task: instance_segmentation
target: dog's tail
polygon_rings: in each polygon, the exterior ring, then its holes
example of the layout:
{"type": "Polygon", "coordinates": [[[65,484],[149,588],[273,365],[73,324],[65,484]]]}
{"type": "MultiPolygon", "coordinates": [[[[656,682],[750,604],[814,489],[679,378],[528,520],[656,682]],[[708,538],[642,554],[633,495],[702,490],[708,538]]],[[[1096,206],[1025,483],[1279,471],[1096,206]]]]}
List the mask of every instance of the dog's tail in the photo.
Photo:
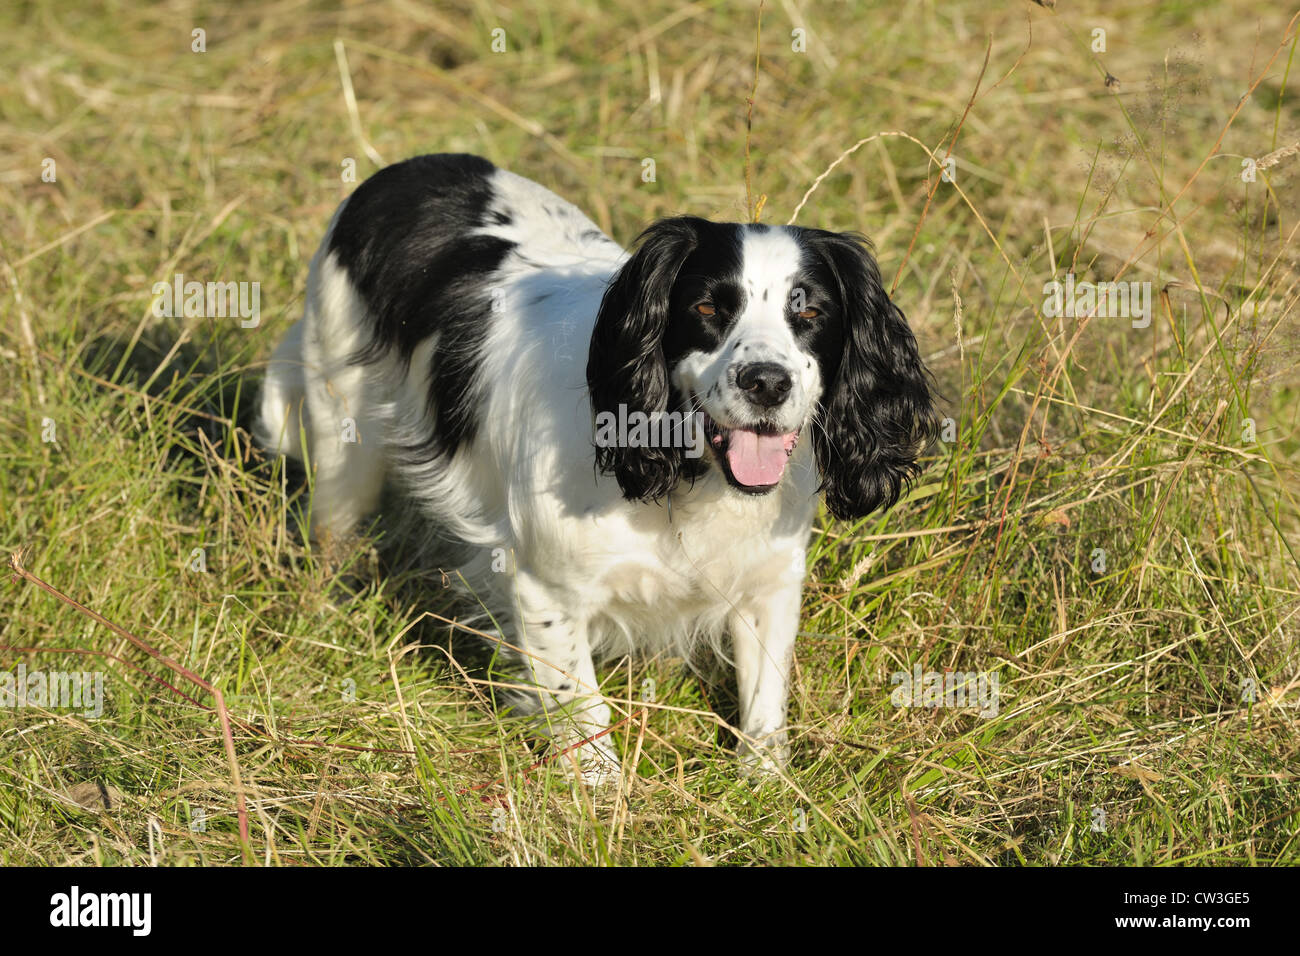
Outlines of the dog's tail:
{"type": "Polygon", "coordinates": [[[303,349],[304,322],[300,321],[293,326],[275,351],[269,363],[260,398],[260,410],[254,430],[254,436],[259,445],[270,452],[299,459],[303,458],[302,435],[307,431],[306,382],[303,349]]]}

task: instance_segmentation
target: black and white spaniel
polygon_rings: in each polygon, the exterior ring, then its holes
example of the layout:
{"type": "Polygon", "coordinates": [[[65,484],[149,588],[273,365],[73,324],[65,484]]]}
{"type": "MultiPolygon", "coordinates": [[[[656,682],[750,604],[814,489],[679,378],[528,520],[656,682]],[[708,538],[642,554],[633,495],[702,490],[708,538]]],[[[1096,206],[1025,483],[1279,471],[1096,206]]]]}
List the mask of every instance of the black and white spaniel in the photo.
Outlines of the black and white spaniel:
{"type": "MultiPolygon", "coordinates": [[[[767,769],[786,761],[788,676],[798,627],[807,546],[820,492],[838,518],[853,519],[893,503],[913,474],[935,423],[928,378],[906,319],[890,299],[860,235],[674,217],[648,227],[630,256],[571,204],[531,181],[470,155],[429,155],[390,166],[369,179],[338,209],[310,268],[304,315],[274,353],[261,397],[259,437],[267,449],[309,460],[316,473],[311,522],[317,534],[344,535],[376,506],[386,477],[399,480],[430,524],[463,557],[456,570],[518,651],[533,690],[522,695],[582,741],[610,724],[592,659],[666,650],[686,656],[702,641],[735,664],[744,761],[767,769]]],[[[616,764],[607,736],[580,748],[584,776],[599,780],[616,764]]]]}

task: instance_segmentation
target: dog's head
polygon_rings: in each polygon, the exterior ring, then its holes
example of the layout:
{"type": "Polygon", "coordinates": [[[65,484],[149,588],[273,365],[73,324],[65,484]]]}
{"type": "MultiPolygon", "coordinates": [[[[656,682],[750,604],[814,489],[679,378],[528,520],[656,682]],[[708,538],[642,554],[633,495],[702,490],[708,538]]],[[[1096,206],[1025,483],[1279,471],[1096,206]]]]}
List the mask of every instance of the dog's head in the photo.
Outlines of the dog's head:
{"type": "Polygon", "coordinates": [[[603,298],[592,339],[587,374],[593,409],[599,415],[697,413],[709,451],[698,459],[687,456],[684,444],[596,443],[597,466],[617,478],[626,499],[661,499],[681,479],[715,465],[739,494],[766,495],[781,483],[789,456],[800,439],[813,442],[828,507],[835,516],[851,520],[893,503],[917,469],[917,458],[933,434],[937,422],[925,370],[906,320],[884,290],[878,268],[861,236],[806,228],[716,223],[690,216],[662,220],[643,232],[638,249],[614,277],[603,298]]]}

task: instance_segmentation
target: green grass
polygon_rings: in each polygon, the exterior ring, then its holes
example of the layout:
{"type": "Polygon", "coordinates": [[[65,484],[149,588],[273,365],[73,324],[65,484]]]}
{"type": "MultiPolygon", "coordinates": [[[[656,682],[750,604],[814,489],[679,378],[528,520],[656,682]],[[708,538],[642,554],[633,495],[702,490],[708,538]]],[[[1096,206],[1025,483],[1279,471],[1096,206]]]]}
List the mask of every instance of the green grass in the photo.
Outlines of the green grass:
{"type": "MultiPolygon", "coordinates": [[[[1241,163],[1292,145],[1300,125],[1290,13],[1248,4],[1077,2],[1052,12],[1027,3],[767,4],[751,142],[753,199],[745,191],[746,98],[754,81],[755,6],[727,3],[451,2],[435,4],[234,4],[194,21],[188,5],[12,3],[0,13],[0,281],[0,531],[33,573],[221,688],[231,709],[255,861],[273,864],[1300,864],[1300,562],[1296,228],[1300,155],[1283,154],[1244,183],[1241,163]],[[785,779],[742,780],[713,711],[720,694],[672,660],[624,662],[601,673],[628,720],[615,733],[625,777],[608,793],[576,790],[561,763],[543,765],[524,728],[490,707],[490,689],[460,665],[468,641],[429,615],[455,615],[440,579],[388,521],[348,554],[323,553],[304,541],[310,488],[250,447],[247,426],[266,356],[300,309],[308,260],[347,184],[341,164],[375,171],[357,128],[384,163],[427,151],[473,151],[558,190],[625,244],[653,217],[684,212],[737,220],[763,194],[762,221],[784,223],[818,175],[855,142],[883,131],[835,167],[800,212],[800,223],[868,232],[933,370],[955,429],[905,503],[851,527],[823,520],[815,537],[792,695],[794,762],[785,779]],[[173,276],[261,283],[262,323],[153,317],[151,287],[173,276]],[[1044,316],[1043,284],[1072,270],[1080,279],[1152,282],[1152,323],[1044,316]],[[916,666],[998,674],[999,714],[893,706],[890,675],[916,666]],[[343,41],[359,128],[346,108],[334,39],[343,41]],[[937,165],[952,148],[956,182],[939,182],[937,165]],[[794,27],[809,31],[807,53],[790,50],[794,27]],[[193,28],[207,30],[207,53],[190,52],[193,28]],[[494,27],[506,29],[507,52],[490,51],[494,27]],[[1107,30],[1107,53],[1090,50],[1096,27],[1107,30]]],[[[241,862],[232,777],[210,698],[107,629],[27,582],[10,584],[0,604],[0,668],[105,672],[103,716],[36,707],[0,710],[0,861],[9,864],[224,864],[241,862]]]]}

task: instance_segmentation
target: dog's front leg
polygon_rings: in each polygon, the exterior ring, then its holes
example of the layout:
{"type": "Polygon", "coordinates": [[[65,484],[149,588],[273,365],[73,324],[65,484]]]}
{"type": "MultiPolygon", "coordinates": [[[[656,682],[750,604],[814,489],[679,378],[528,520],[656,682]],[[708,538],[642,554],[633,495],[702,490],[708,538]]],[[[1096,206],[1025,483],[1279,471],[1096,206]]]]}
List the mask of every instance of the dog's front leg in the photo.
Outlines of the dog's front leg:
{"type": "Polygon", "coordinates": [[[741,739],[738,752],[745,767],[772,771],[787,764],[789,753],[788,732],[786,727],[790,669],[799,620],[802,581],[782,583],[778,590],[765,598],[752,598],[738,604],[729,621],[737,679],[741,717],[741,739]]]}
{"type": "Polygon", "coordinates": [[[536,690],[525,692],[542,708],[557,746],[567,747],[581,740],[588,740],[575,753],[581,765],[583,780],[592,785],[604,784],[620,766],[607,737],[589,740],[610,726],[610,706],[600,694],[589,642],[587,621],[566,610],[566,602],[547,588],[536,578],[521,571],[516,580],[516,617],[519,645],[525,653],[525,668],[536,690]]]}

